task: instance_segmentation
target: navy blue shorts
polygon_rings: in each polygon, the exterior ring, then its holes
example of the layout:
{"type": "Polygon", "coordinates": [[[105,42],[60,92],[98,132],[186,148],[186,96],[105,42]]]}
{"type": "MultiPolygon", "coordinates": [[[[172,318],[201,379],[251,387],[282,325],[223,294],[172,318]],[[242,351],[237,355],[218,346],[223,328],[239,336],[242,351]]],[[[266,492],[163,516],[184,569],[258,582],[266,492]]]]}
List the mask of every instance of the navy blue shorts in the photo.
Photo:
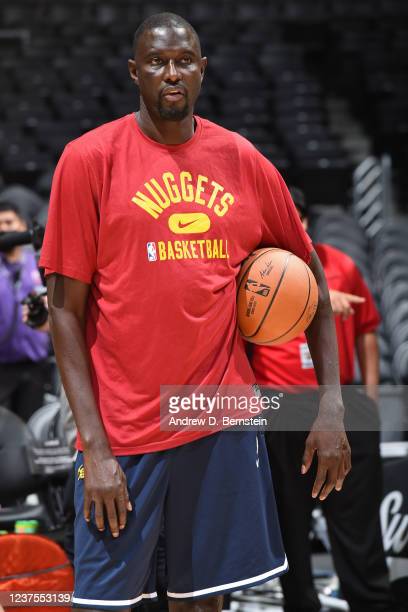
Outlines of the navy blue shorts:
{"type": "Polygon", "coordinates": [[[127,525],[118,538],[112,538],[108,527],[100,533],[93,523],[87,524],[83,517],[83,480],[81,476],[82,454],[78,454],[76,469],[75,508],[75,587],[73,601],[75,606],[117,610],[138,604],[145,598],[153,599],[157,597],[156,589],[157,551],[160,532],[164,528],[167,572],[167,594],[170,599],[200,598],[240,590],[269,580],[287,571],[287,563],[282,544],[267,453],[263,434],[254,432],[219,432],[188,444],[164,451],[132,456],[119,456],[118,460],[126,476],[133,510],[128,513],[127,525]]]}

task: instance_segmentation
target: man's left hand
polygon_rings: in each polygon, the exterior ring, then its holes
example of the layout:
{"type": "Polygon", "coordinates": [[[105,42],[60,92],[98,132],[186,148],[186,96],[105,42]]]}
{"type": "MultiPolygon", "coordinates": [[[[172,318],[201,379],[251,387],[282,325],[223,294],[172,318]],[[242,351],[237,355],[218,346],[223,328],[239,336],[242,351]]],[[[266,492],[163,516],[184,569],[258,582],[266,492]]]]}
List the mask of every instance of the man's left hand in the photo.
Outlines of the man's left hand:
{"type": "Polygon", "coordinates": [[[345,478],[351,469],[351,450],[344,427],[342,412],[338,411],[324,410],[325,399],[320,401],[320,410],[305,443],[305,451],[303,457],[301,473],[306,474],[310,468],[316,451],[318,459],[317,472],[312,492],[312,497],[317,497],[323,502],[334,488],[339,492],[342,488],[345,478]]]}

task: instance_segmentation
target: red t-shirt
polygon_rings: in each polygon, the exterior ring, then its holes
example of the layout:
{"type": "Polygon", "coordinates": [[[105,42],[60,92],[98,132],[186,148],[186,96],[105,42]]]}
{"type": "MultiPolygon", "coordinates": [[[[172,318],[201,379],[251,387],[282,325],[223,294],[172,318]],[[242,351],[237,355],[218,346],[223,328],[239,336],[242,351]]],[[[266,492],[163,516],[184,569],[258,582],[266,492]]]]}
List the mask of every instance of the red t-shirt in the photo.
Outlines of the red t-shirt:
{"type": "MultiPolygon", "coordinates": [[[[355,340],[360,335],[374,331],[380,323],[380,318],[371,294],[358,269],[350,257],[333,247],[326,244],[316,244],[315,249],[320,259],[324,269],[329,289],[335,290],[360,296],[365,298],[365,303],[352,305],[355,313],[344,321],[339,314],[335,318],[339,355],[340,377],[341,384],[351,384],[354,379],[355,340]]],[[[316,376],[307,343],[305,334],[303,333],[291,341],[282,345],[272,346],[259,346],[253,345],[252,360],[252,366],[258,383],[267,386],[283,386],[288,385],[317,386],[316,376]]]]}
{"type": "Polygon", "coordinates": [[[54,176],[48,221],[40,262],[47,274],[55,272],[90,284],[87,318],[86,339],[90,355],[94,393],[112,449],[117,454],[136,454],[171,448],[208,434],[208,432],[160,430],[159,399],[160,385],[209,385],[252,384],[255,380],[236,326],[236,279],[242,261],[258,246],[273,245],[288,249],[307,261],[312,248],[282,178],[274,167],[244,138],[197,116],[194,136],[182,145],[164,145],[150,139],[140,129],[133,113],[87,133],[67,146],[59,162],[54,176]]]}

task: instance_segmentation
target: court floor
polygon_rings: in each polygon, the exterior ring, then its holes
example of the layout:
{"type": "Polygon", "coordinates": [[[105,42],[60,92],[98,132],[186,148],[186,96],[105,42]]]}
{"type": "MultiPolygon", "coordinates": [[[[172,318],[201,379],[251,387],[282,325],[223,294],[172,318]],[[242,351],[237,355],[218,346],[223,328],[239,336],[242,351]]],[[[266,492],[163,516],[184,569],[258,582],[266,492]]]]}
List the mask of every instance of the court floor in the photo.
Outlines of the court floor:
{"type": "MultiPolygon", "coordinates": [[[[230,608],[232,612],[283,612],[282,604],[282,595],[279,580],[273,580],[258,587],[244,591],[233,593],[231,599],[231,604],[230,608]]],[[[346,602],[336,596],[332,596],[331,592],[336,583],[333,577],[333,568],[330,555],[323,553],[312,555],[312,564],[315,577],[315,582],[322,605],[322,612],[328,612],[332,610],[341,610],[345,611],[349,610],[346,602]]]]}

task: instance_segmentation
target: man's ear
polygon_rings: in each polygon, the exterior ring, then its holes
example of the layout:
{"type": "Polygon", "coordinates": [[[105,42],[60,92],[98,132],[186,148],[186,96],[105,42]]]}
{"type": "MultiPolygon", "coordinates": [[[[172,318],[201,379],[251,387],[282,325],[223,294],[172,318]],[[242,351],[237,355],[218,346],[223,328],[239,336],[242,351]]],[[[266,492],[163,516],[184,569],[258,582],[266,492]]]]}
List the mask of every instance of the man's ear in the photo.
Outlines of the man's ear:
{"type": "Polygon", "coordinates": [[[202,57],[201,60],[201,81],[203,80],[205,72],[208,62],[207,57],[202,57]]]}
{"type": "Polygon", "coordinates": [[[133,82],[137,85],[139,84],[139,81],[137,73],[136,63],[134,59],[129,59],[128,62],[128,68],[130,76],[133,82]]]}

